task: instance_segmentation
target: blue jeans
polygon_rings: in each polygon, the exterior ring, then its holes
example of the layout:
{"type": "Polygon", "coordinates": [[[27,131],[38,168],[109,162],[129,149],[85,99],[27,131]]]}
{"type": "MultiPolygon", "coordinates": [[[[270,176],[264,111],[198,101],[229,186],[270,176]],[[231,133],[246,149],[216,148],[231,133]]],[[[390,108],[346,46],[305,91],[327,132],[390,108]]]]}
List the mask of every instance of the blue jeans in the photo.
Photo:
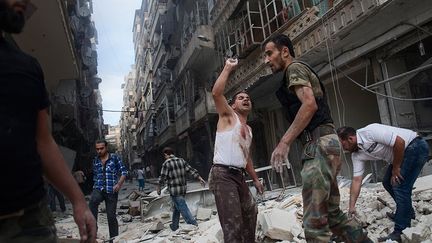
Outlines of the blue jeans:
{"type": "Polygon", "coordinates": [[[401,167],[401,174],[404,179],[400,184],[392,185],[391,182],[392,170],[393,166],[390,164],[383,179],[383,185],[392,197],[396,203],[395,224],[394,230],[400,232],[406,228],[411,226],[411,217],[414,213],[414,210],[412,206],[412,201],[411,197],[414,183],[418,177],[423,167],[427,160],[429,152],[429,147],[426,141],[421,138],[415,138],[405,150],[403,160],[401,167]]]}
{"type": "Polygon", "coordinates": [[[96,220],[97,221],[98,212],[98,208],[99,204],[103,201],[105,201],[108,222],[110,238],[114,237],[118,235],[118,223],[116,215],[117,202],[118,198],[118,193],[108,193],[94,189],[91,195],[91,198],[89,202],[89,207],[92,213],[96,220]]]}
{"type": "Polygon", "coordinates": [[[171,196],[172,201],[174,205],[174,209],[172,217],[172,222],[171,229],[173,230],[177,230],[179,226],[180,213],[182,216],[187,224],[198,225],[196,220],[193,217],[189,209],[183,196],[179,195],[177,196],[171,196]]]}

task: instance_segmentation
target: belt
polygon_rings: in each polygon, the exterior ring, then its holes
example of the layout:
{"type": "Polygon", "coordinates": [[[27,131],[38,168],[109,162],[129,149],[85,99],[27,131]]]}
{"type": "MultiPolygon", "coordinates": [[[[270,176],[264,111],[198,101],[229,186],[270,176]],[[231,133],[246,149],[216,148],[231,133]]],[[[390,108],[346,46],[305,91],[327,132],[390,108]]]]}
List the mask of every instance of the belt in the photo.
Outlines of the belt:
{"type": "Polygon", "coordinates": [[[224,164],[214,164],[211,166],[215,167],[219,167],[228,169],[230,172],[239,173],[243,174],[245,171],[245,169],[240,167],[226,165],[224,164]]]}
{"type": "Polygon", "coordinates": [[[324,124],[320,125],[317,127],[311,132],[304,130],[300,137],[301,140],[303,145],[311,141],[315,141],[319,139],[321,137],[331,134],[336,134],[334,126],[332,123],[326,123],[328,124],[324,124]]]}

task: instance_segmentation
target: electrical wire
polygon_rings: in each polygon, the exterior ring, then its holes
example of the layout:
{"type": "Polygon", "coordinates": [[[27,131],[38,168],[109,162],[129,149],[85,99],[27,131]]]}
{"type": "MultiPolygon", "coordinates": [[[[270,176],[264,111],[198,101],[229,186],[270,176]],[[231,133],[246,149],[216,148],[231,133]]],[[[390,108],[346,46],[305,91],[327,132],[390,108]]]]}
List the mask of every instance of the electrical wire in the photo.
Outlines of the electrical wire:
{"type": "Polygon", "coordinates": [[[344,72],[332,64],[329,65],[331,65],[335,68],[341,73],[343,74],[343,76],[361,88],[367,91],[383,97],[400,101],[408,101],[412,102],[421,101],[427,101],[432,100],[432,97],[418,98],[405,98],[392,96],[383,94],[370,89],[365,86],[364,86],[350,77],[344,72]]]}

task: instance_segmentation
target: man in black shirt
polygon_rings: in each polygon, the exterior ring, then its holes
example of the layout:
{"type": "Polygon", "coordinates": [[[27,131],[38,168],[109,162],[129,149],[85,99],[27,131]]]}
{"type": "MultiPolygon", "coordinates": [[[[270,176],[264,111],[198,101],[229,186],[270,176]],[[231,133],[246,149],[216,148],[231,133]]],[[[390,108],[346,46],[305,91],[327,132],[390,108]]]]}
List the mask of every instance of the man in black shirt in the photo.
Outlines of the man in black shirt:
{"type": "Polygon", "coordinates": [[[29,0],[0,0],[0,157],[0,184],[3,185],[0,201],[0,242],[56,242],[55,226],[46,202],[43,175],[58,189],[69,198],[73,206],[74,219],[78,226],[82,241],[94,242],[96,229],[95,220],[87,205],[82,193],[68,169],[60,151],[50,132],[48,110],[49,104],[48,95],[46,91],[42,69],[36,59],[22,52],[6,42],[3,33],[20,33],[24,25],[25,20],[24,15],[29,0]]]}

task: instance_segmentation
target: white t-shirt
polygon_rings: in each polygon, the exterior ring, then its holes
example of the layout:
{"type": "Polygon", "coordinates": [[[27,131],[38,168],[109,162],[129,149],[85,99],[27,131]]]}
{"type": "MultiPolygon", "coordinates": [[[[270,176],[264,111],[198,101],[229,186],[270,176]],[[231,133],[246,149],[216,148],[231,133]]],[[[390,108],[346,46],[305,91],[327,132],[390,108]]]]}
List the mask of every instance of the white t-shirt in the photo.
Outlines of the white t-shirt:
{"type": "Polygon", "coordinates": [[[143,173],[144,174],[143,170],[139,169],[137,171],[137,175],[138,175],[137,179],[144,179],[143,173]]]}
{"type": "Polygon", "coordinates": [[[359,150],[351,154],[353,165],[353,176],[362,176],[364,172],[365,161],[372,160],[383,160],[389,163],[393,163],[393,149],[397,136],[401,137],[405,142],[405,149],[409,144],[417,135],[417,133],[408,129],[400,128],[374,123],[357,130],[357,142],[359,150]]]}

